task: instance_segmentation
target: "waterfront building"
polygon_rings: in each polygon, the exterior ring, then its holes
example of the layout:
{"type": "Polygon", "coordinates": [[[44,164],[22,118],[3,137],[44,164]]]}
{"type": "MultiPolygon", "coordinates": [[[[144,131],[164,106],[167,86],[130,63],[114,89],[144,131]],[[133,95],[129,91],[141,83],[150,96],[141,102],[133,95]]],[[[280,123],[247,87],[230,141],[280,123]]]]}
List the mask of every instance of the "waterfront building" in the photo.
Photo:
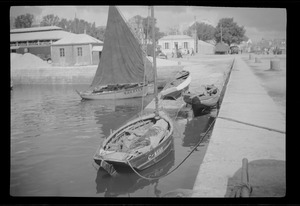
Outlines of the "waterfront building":
{"type": "Polygon", "coordinates": [[[214,54],[215,50],[215,46],[213,44],[200,40],[198,40],[198,53],[201,54],[214,54]]]}
{"type": "Polygon", "coordinates": [[[26,28],[14,29],[10,30],[10,52],[15,53],[23,54],[27,52],[31,53],[45,60],[51,59],[51,45],[55,42],[63,38],[68,37],[75,35],[75,34],[69,32],[63,31],[63,29],[59,27],[55,26],[47,26],[43,27],[38,27],[26,28]]]}
{"type": "Polygon", "coordinates": [[[74,36],[68,37],[63,38],[55,42],[51,45],[51,49],[52,65],[55,66],[68,66],[93,65],[97,65],[99,62],[103,46],[103,42],[93,37],[86,34],[75,34],[74,36]]]}
{"type": "Polygon", "coordinates": [[[173,51],[175,54],[176,49],[180,49],[183,54],[186,54],[189,49],[189,54],[193,49],[195,52],[195,39],[189,36],[185,35],[169,35],[163,37],[158,40],[158,44],[160,47],[162,52],[166,54],[167,55],[171,55],[173,51]]]}

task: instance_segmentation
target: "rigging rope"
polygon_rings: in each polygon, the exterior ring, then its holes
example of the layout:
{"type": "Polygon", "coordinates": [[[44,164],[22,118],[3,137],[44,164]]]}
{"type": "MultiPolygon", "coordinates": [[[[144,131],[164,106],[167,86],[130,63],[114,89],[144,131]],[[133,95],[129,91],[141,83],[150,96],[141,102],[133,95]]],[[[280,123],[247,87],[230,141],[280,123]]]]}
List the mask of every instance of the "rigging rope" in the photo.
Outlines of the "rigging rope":
{"type": "Polygon", "coordinates": [[[283,131],[267,127],[262,126],[249,123],[237,120],[230,118],[220,116],[216,117],[218,118],[231,121],[236,122],[238,123],[247,125],[260,128],[263,129],[264,129],[276,132],[285,134],[285,131],[283,131]]]}

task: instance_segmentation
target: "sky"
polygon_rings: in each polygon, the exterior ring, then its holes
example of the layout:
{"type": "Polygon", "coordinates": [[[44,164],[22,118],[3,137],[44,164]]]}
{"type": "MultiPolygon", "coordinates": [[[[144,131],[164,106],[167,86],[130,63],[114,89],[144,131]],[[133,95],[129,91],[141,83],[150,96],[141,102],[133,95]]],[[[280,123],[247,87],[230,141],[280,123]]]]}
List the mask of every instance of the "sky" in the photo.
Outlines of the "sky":
{"type": "MultiPolygon", "coordinates": [[[[174,27],[184,28],[195,20],[208,22],[215,26],[221,18],[233,18],[238,25],[244,27],[246,31],[245,35],[253,41],[258,41],[262,39],[286,38],[287,14],[285,8],[261,8],[233,7],[181,6],[154,6],[154,14],[157,21],[157,27],[163,32],[167,32],[169,28],[174,27]]],[[[90,23],[95,22],[96,26],[105,26],[107,22],[108,6],[14,6],[10,8],[10,17],[16,17],[19,15],[29,13],[34,15],[36,21],[40,21],[42,17],[51,14],[57,15],[59,18],[74,19],[75,14],[77,18],[82,19],[90,23]]],[[[148,6],[118,6],[119,9],[126,20],[127,20],[136,15],[140,15],[144,17],[148,16],[148,6]]]]}

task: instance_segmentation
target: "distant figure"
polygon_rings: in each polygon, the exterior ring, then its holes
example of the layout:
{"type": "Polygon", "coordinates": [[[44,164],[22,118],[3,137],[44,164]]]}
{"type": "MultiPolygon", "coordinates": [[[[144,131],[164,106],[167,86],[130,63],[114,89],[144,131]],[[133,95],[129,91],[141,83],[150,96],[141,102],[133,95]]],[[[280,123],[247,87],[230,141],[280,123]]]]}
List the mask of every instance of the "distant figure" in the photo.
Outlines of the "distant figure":
{"type": "Polygon", "coordinates": [[[195,55],[194,54],[194,49],[192,49],[191,56],[195,55]]]}
{"type": "Polygon", "coordinates": [[[189,50],[187,50],[187,54],[189,54],[189,50]]]}
{"type": "Polygon", "coordinates": [[[179,49],[177,52],[177,58],[182,58],[182,55],[179,49]]]}

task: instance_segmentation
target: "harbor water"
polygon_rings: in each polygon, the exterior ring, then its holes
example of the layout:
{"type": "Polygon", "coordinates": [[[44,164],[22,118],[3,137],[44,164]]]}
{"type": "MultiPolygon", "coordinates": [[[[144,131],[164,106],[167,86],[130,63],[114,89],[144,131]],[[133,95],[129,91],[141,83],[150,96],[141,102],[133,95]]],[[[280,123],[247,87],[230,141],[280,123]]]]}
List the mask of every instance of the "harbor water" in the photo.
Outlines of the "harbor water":
{"type": "MultiPolygon", "coordinates": [[[[109,135],[110,131],[118,128],[136,115],[152,100],[154,96],[147,96],[142,104],[142,98],[137,98],[128,100],[82,101],[75,91],[86,89],[89,85],[15,85],[11,93],[11,132],[10,165],[10,196],[47,196],[104,197],[159,197],[175,189],[192,189],[200,165],[203,159],[209,139],[209,134],[186,161],[180,167],[170,174],[164,177],[151,180],[147,180],[142,178],[129,169],[124,169],[115,177],[111,177],[97,167],[93,160],[93,156],[101,142],[109,135]]],[[[174,150],[159,163],[141,172],[141,175],[153,178],[162,176],[172,171],[188,154],[208,128],[212,119],[209,113],[192,119],[177,114],[173,115],[175,130],[173,135],[174,143],[174,150]]]]}

